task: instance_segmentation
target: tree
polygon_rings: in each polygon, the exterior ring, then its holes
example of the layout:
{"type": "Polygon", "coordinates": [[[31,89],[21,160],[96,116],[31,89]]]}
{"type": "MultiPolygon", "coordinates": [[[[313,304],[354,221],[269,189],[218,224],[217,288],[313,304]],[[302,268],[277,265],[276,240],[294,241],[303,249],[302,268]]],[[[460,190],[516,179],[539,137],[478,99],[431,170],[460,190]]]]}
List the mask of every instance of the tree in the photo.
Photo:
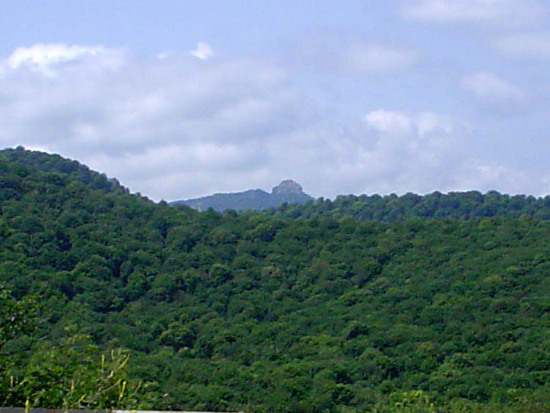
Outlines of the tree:
{"type": "Polygon", "coordinates": [[[26,296],[18,300],[13,297],[8,289],[0,285],[0,354],[5,344],[19,335],[19,334],[31,332],[35,327],[37,312],[37,306],[35,298],[31,296],[26,296]]]}
{"type": "Polygon", "coordinates": [[[35,351],[28,364],[22,378],[11,377],[4,403],[8,405],[28,405],[35,407],[73,409],[90,409],[94,410],[120,408],[137,408],[136,395],[140,387],[139,383],[128,381],[126,374],[126,368],[129,358],[129,353],[121,349],[115,349],[105,354],[100,352],[98,347],[90,341],[90,337],[84,334],[75,333],[69,337],[62,340],[60,344],[55,346],[51,343],[40,343],[40,351],[35,351]]]}
{"type": "Polygon", "coordinates": [[[14,395],[15,379],[9,372],[14,363],[12,351],[6,352],[5,348],[8,343],[23,334],[29,333],[33,331],[36,325],[36,317],[39,310],[34,297],[28,296],[18,300],[13,297],[8,289],[0,285],[0,405],[7,405],[14,395]]]}

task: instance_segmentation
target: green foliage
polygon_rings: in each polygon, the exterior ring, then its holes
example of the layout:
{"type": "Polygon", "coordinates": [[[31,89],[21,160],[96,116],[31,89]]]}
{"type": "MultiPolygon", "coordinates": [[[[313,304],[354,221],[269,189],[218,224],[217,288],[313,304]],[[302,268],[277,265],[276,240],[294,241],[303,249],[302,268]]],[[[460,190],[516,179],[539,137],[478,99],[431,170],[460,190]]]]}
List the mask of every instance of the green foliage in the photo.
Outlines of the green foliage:
{"type": "Polygon", "coordinates": [[[24,341],[18,344],[17,339],[21,336],[32,333],[35,329],[38,312],[38,307],[34,297],[28,296],[17,299],[5,288],[0,286],[0,405],[7,405],[15,392],[16,379],[8,372],[22,359],[28,355],[24,341]]]}
{"type": "Polygon", "coordinates": [[[6,344],[20,334],[29,333],[34,329],[36,321],[38,306],[34,297],[26,296],[18,300],[14,298],[6,288],[0,286],[0,353],[6,344]]]}
{"type": "Polygon", "coordinates": [[[121,350],[111,350],[107,355],[101,354],[97,346],[93,344],[86,335],[74,334],[55,345],[41,342],[29,361],[26,369],[21,377],[11,376],[5,404],[37,406],[48,408],[79,409],[85,408],[90,410],[107,409],[118,407],[133,407],[137,405],[136,397],[138,386],[128,381],[125,371],[129,358],[128,353],[121,350]]]}
{"type": "Polygon", "coordinates": [[[21,383],[23,393],[31,400],[33,405],[48,407],[62,406],[68,409],[82,408],[93,409],[103,409],[132,404],[135,390],[129,388],[124,372],[129,356],[120,350],[111,350],[107,357],[103,353],[99,358],[97,348],[76,341],[83,338],[77,336],[63,342],[61,346],[44,353],[40,352],[38,360],[31,360],[27,376],[21,383]]]}
{"type": "Polygon", "coordinates": [[[398,221],[402,222],[412,218],[448,218],[465,220],[483,217],[513,217],[518,218],[523,215],[538,218],[546,219],[550,218],[550,195],[543,198],[536,198],[532,196],[518,195],[511,196],[493,191],[483,194],[477,191],[468,192],[453,192],[446,194],[436,192],[423,196],[410,193],[400,196],[393,194],[384,196],[376,195],[369,196],[365,195],[355,196],[356,195],[338,196],[334,201],[322,198],[301,205],[283,206],[265,212],[278,217],[291,218],[325,218],[339,219],[343,217],[350,216],[354,218],[387,222],[398,221]]]}
{"type": "Polygon", "coordinates": [[[550,304],[550,243],[547,199],[474,193],[422,196],[340,197],[333,201],[318,200],[303,206],[286,206],[268,213],[199,212],[183,207],[175,208],[127,193],[122,187],[74,162],[57,157],[17,149],[0,152],[0,281],[7,289],[0,291],[2,374],[0,396],[6,405],[22,405],[27,401],[45,407],[187,409],[271,412],[448,411],[542,412],[550,403],[550,304]],[[34,304],[40,300],[40,317],[34,304]]]}

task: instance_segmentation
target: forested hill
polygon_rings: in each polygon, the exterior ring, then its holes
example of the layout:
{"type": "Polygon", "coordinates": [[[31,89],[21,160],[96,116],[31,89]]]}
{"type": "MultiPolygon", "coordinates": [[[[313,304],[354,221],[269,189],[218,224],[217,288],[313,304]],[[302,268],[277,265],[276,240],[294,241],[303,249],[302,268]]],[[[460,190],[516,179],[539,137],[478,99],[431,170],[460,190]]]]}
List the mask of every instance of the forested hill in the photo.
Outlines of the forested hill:
{"type": "Polygon", "coordinates": [[[296,191],[279,193],[276,186],[271,194],[261,190],[250,190],[237,193],[217,194],[191,200],[171,202],[171,205],[186,205],[203,212],[212,207],[215,211],[236,210],[261,210],[270,215],[282,218],[328,218],[337,219],[347,216],[362,219],[386,222],[406,220],[412,218],[438,218],[469,219],[481,217],[518,217],[526,215],[536,218],[550,219],[550,196],[536,198],[535,196],[501,194],[496,191],[490,191],[484,194],[478,191],[441,193],[435,192],[425,195],[409,193],[401,196],[394,195],[340,195],[333,200],[321,198],[314,199],[300,190],[296,191]]]}
{"type": "Polygon", "coordinates": [[[14,149],[5,149],[0,151],[0,161],[1,183],[4,199],[10,198],[11,194],[17,194],[21,184],[26,184],[25,179],[29,176],[28,180],[34,180],[38,176],[54,184],[57,179],[57,184],[64,187],[70,182],[75,182],[86,185],[90,189],[99,189],[107,192],[114,191],[129,193],[127,189],[121,186],[116,178],[108,178],[104,175],[91,170],[77,161],[66,159],[58,155],[53,155],[37,151],[29,151],[21,147],[14,149]]]}
{"type": "Polygon", "coordinates": [[[266,211],[272,215],[284,218],[329,218],[338,219],[348,215],[355,218],[387,222],[394,221],[402,221],[412,218],[437,218],[470,219],[482,217],[518,217],[526,215],[536,218],[550,219],[550,196],[539,198],[523,195],[516,195],[512,196],[492,191],[483,194],[477,191],[468,192],[451,192],[447,194],[436,192],[422,196],[410,193],[400,196],[394,194],[382,196],[378,195],[356,195],[339,196],[334,200],[320,199],[301,205],[283,205],[276,209],[266,211]]]}
{"type": "Polygon", "coordinates": [[[187,207],[172,207],[130,194],[115,181],[70,160],[20,149],[0,151],[0,405],[82,408],[126,408],[266,412],[400,412],[405,411],[486,412],[546,412],[550,401],[550,221],[535,215],[431,219],[419,218],[378,222],[346,214],[288,217],[289,208],[273,213],[195,211],[187,207]]]}
{"type": "Polygon", "coordinates": [[[311,196],[303,192],[302,187],[292,180],[284,180],[280,184],[273,188],[271,193],[258,189],[244,191],[233,193],[220,193],[200,198],[185,200],[171,202],[171,205],[186,205],[200,211],[205,211],[210,208],[220,212],[232,209],[237,211],[248,210],[253,210],[258,211],[276,207],[285,204],[302,204],[314,199],[311,196]]]}

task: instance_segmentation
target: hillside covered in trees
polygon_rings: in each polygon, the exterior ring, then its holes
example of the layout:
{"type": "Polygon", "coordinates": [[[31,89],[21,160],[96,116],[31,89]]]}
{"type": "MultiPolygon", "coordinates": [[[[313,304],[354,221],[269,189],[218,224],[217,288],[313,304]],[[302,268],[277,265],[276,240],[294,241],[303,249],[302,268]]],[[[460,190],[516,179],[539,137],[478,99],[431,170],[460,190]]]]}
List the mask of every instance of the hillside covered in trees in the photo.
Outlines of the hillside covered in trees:
{"type": "Polygon", "coordinates": [[[58,407],[220,410],[258,412],[469,411],[545,412],[550,404],[550,227],[548,198],[469,193],[392,196],[349,196],[281,207],[266,212],[198,212],[188,207],[155,203],[124,188],[116,181],[62,157],[17,148],[0,151],[0,405],[58,407]]]}
{"type": "Polygon", "coordinates": [[[400,196],[393,194],[383,196],[377,195],[356,195],[339,196],[334,200],[325,199],[321,198],[303,205],[283,205],[276,209],[268,210],[270,214],[283,218],[312,218],[321,219],[325,218],[338,219],[348,216],[358,219],[362,219],[385,222],[402,221],[413,218],[420,218],[437,219],[444,218],[466,220],[487,217],[516,218],[526,215],[536,218],[550,219],[550,195],[540,199],[533,196],[518,195],[510,196],[493,191],[483,194],[477,191],[453,192],[446,194],[436,192],[422,196],[410,193],[400,196]]]}

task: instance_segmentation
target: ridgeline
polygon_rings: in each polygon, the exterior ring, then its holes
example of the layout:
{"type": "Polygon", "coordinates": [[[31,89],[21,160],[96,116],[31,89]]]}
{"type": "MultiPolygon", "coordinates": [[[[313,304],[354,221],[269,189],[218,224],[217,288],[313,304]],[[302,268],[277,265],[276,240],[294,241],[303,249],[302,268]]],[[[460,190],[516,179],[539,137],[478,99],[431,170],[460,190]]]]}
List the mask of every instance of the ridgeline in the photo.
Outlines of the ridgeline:
{"type": "Polygon", "coordinates": [[[548,412],[550,393],[550,218],[549,199],[475,192],[425,195],[339,197],[333,201],[317,200],[301,205],[286,204],[263,212],[199,212],[186,206],[171,206],[131,194],[116,181],[62,157],[17,148],[0,151],[0,405],[63,408],[136,408],[162,410],[211,410],[269,412],[300,412],[425,411],[548,412]]]}
{"type": "Polygon", "coordinates": [[[234,210],[238,211],[249,210],[259,211],[280,206],[284,204],[302,204],[314,199],[311,196],[303,192],[302,187],[292,180],[284,180],[277,186],[273,188],[271,194],[259,189],[233,193],[220,193],[204,197],[194,199],[177,201],[171,202],[171,205],[186,205],[200,211],[205,211],[211,208],[219,212],[227,210],[234,210]]]}

